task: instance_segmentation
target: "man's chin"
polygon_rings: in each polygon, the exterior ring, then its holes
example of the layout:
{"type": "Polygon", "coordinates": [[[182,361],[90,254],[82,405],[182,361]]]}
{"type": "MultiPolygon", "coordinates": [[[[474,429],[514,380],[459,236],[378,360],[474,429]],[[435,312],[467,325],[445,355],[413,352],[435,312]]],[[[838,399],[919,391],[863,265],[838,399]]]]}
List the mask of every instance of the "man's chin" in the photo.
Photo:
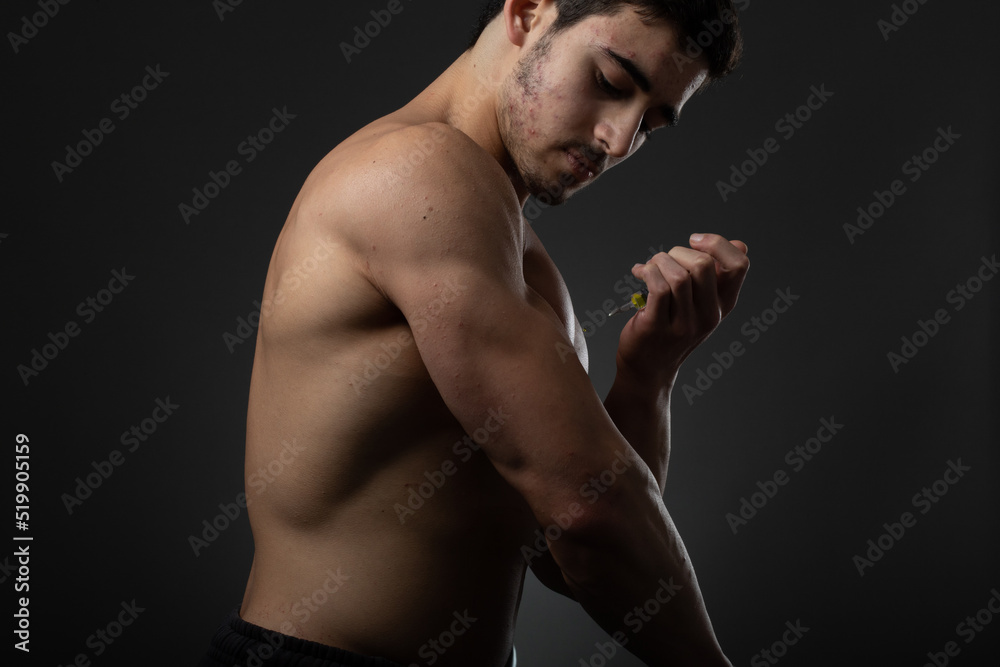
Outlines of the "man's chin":
{"type": "Polygon", "coordinates": [[[594,179],[582,183],[570,172],[563,172],[555,182],[544,184],[535,181],[528,184],[528,192],[540,203],[550,206],[557,206],[564,203],[577,192],[591,183],[594,179]]]}

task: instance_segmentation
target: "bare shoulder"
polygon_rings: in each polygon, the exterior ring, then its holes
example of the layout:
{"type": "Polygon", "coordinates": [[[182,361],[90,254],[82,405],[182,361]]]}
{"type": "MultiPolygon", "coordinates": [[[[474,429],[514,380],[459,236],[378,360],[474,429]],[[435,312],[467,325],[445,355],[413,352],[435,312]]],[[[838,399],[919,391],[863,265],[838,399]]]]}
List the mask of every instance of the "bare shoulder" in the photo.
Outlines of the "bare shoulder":
{"type": "Polygon", "coordinates": [[[382,127],[371,131],[362,130],[344,142],[321,162],[305,185],[302,207],[312,215],[338,227],[358,249],[378,242],[424,235],[449,235],[461,232],[463,236],[512,236],[523,247],[520,210],[516,194],[506,174],[494,158],[464,133],[443,123],[431,123],[382,127]]]}

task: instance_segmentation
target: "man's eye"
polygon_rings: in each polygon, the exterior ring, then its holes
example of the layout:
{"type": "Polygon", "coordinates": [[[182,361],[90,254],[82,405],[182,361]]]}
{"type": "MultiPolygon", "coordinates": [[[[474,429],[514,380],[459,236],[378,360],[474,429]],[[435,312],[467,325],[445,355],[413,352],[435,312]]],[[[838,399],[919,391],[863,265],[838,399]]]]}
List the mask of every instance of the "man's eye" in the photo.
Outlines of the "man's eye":
{"type": "Polygon", "coordinates": [[[621,90],[612,85],[599,69],[597,75],[597,83],[601,90],[613,97],[618,98],[622,97],[625,94],[621,90]]]}

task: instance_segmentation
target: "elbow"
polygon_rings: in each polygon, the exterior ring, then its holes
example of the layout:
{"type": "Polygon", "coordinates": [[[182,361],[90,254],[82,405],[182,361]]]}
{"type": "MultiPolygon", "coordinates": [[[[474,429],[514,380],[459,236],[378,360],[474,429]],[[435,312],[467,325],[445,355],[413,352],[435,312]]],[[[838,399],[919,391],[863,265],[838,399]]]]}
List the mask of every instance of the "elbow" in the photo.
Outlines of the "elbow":
{"type": "Polygon", "coordinates": [[[587,588],[588,584],[607,577],[609,573],[640,553],[649,540],[662,534],[666,513],[656,480],[649,469],[634,452],[624,452],[605,465],[598,474],[587,473],[576,487],[548,497],[541,508],[536,505],[536,516],[541,530],[536,534],[535,549],[548,549],[569,584],[578,588],[587,588]]]}
{"type": "Polygon", "coordinates": [[[578,590],[588,589],[591,583],[606,580],[609,572],[621,566],[623,551],[630,551],[640,545],[644,535],[648,536],[660,513],[653,498],[633,490],[619,489],[614,494],[605,493],[592,503],[578,499],[568,503],[560,511],[550,512],[548,520],[542,524],[541,531],[544,535],[544,545],[551,553],[570,586],[578,590]]]}

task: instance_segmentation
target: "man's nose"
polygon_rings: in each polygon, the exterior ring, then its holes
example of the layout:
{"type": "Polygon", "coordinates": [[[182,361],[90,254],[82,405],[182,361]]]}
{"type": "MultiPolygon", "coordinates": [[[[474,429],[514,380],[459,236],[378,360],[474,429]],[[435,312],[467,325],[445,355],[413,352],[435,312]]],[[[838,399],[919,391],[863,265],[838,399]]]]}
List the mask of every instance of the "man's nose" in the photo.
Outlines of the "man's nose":
{"type": "Polygon", "coordinates": [[[626,158],[632,150],[641,122],[641,118],[636,118],[635,114],[629,113],[607,118],[599,122],[595,131],[596,137],[601,144],[605,152],[612,158],[626,158]]]}

